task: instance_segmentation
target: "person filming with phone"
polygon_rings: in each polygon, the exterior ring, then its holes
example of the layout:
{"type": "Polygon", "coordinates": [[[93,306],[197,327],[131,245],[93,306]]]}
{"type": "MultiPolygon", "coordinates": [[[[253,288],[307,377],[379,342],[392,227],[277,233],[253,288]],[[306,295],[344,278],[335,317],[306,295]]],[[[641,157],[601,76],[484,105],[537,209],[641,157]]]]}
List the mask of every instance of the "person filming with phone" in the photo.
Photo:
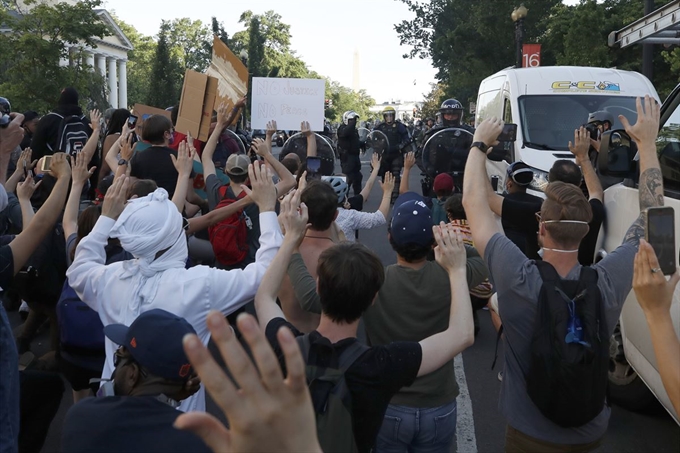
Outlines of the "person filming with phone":
{"type": "Polygon", "coordinates": [[[487,263],[492,282],[498,294],[498,307],[503,323],[504,358],[505,366],[500,395],[499,408],[507,421],[505,450],[526,452],[591,451],[599,447],[606,432],[611,411],[606,402],[610,337],[615,328],[626,298],[633,285],[633,264],[640,239],[644,237],[647,221],[644,210],[663,205],[663,181],[655,146],[659,125],[659,107],[650,96],[637,100],[637,122],[632,126],[625,117],[619,117],[627,133],[637,144],[640,156],[639,199],[641,215],[630,227],[621,245],[601,261],[591,266],[581,266],[578,261],[579,244],[588,232],[593,211],[579,187],[561,182],[550,183],[545,189],[546,199],[537,215],[539,226],[539,240],[544,249],[543,262],[530,260],[503,234],[487,202],[487,191],[491,190],[485,168],[486,156],[502,131],[503,122],[496,118],[485,119],[477,129],[466,167],[463,201],[475,244],[487,263]],[[552,328],[536,329],[537,325],[546,325],[552,328]]]}

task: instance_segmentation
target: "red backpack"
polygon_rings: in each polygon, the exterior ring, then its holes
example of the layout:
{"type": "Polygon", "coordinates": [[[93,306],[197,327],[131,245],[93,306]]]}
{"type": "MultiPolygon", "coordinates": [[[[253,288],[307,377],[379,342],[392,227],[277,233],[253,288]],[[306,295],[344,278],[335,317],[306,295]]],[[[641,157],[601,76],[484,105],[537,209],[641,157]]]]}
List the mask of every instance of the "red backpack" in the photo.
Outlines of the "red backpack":
{"type": "MultiPolygon", "coordinates": [[[[249,219],[242,208],[239,211],[208,229],[210,242],[213,248],[214,254],[218,262],[223,265],[230,266],[237,265],[245,259],[248,253],[247,232],[249,219]]],[[[247,196],[244,190],[236,197],[230,186],[226,186],[223,197],[215,209],[218,209],[229,205],[247,196]]]]}

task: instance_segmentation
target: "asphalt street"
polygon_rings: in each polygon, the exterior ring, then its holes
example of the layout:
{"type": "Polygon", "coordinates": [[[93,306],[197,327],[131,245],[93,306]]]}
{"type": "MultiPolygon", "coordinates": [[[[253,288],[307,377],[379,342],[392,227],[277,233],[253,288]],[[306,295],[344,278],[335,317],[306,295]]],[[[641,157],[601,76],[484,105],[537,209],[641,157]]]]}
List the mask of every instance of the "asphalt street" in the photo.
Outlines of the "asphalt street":
{"type": "MultiPolygon", "coordinates": [[[[488,311],[479,311],[481,330],[473,345],[456,359],[456,373],[462,392],[458,399],[458,413],[457,442],[450,451],[473,452],[498,452],[503,451],[506,422],[497,409],[500,386],[497,376],[502,367],[502,358],[494,370],[490,369],[494,355],[496,336],[488,311]]],[[[680,428],[659,404],[657,410],[644,414],[634,413],[613,405],[609,428],[600,452],[669,452],[677,453],[680,449],[680,428]]],[[[380,257],[385,265],[396,263],[396,257],[388,242],[385,227],[359,233],[360,242],[369,245],[380,257]]],[[[72,404],[72,395],[68,383],[60,409],[51,426],[43,452],[60,452],[60,437],[62,425],[66,412],[72,404]]],[[[381,187],[376,183],[364,211],[376,211],[381,198],[381,187]]],[[[48,337],[44,332],[33,344],[32,350],[39,356],[47,350],[48,337]]],[[[413,171],[409,187],[419,192],[419,172],[413,171]]],[[[224,420],[213,400],[208,400],[208,411],[224,420]]],[[[13,327],[21,324],[17,312],[8,314],[13,327]]],[[[368,178],[369,172],[368,157],[363,165],[364,183],[368,178]]]]}

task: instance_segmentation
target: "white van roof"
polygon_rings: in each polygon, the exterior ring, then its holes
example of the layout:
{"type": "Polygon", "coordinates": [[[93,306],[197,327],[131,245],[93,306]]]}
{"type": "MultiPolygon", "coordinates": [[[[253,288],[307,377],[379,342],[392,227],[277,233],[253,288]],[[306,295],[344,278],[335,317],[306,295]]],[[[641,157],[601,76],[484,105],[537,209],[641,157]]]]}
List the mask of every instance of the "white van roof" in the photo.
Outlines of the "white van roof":
{"type": "Polygon", "coordinates": [[[565,93],[576,94],[599,94],[610,95],[619,94],[623,96],[643,96],[650,93],[659,101],[658,94],[649,80],[641,74],[636,72],[613,69],[590,67],[558,66],[546,66],[544,67],[522,68],[508,68],[493,75],[482,81],[481,88],[491,79],[505,75],[512,86],[511,90],[518,96],[525,95],[540,95],[565,93]]]}

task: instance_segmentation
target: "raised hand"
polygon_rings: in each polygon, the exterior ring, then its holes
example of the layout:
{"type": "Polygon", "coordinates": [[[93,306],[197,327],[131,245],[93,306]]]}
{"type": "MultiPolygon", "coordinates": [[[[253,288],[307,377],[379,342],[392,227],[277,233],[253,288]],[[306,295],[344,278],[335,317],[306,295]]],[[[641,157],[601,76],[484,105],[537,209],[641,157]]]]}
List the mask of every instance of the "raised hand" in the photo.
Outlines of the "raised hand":
{"type": "Polygon", "coordinates": [[[239,109],[241,109],[245,107],[247,100],[247,96],[243,96],[242,98],[237,101],[234,105],[234,108],[239,109]]]}
{"type": "Polygon", "coordinates": [[[269,145],[266,141],[259,138],[255,138],[252,143],[251,147],[254,150],[256,154],[262,157],[266,157],[267,155],[271,154],[271,149],[269,145]]]}
{"type": "Polygon", "coordinates": [[[30,200],[35,190],[39,187],[43,180],[40,180],[37,184],[32,177],[27,177],[24,181],[19,183],[17,186],[16,192],[17,198],[21,201],[26,201],[30,200]]]}
{"type": "Polygon", "coordinates": [[[129,185],[129,178],[126,176],[122,176],[115,180],[109,189],[108,189],[102,205],[102,215],[110,218],[116,221],[123,211],[127,202],[127,196],[129,185]]]}
{"type": "Polygon", "coordinates": [[[383,193],[385,196],[392,193],[395,185],[395,179],[394,175],[390,172],[386,172],[384,176],[384,181],[379,181],[380,186],[383,191],[383,193]]]}
{"type": "Polygon", "coordinates": [[[72,178],[73,184],[84,185],[87,180],[92,176],[96,168],[96,167],[87,168],[88,163],[83,153],[79,153],[75,159],[75,163],[73,167],[71,176],[72,178]]]}
{"type": "Polygon", "coordinates": [[[128,134],[122,144],[120,154],[121,154],[121,158],[129,162],[132,157],[133,153],[133,145],[132,141],[134,132],[128,134]]]}
{"type": "Polygon", "coordinates": [[[473,142],[481,142],[490,147],[487,153],[491,152],[491,147],[497,143],[497,139],[503,130],[504,122],[495,117],[484,119],[475,130],[473,142]]]}
{"type": "Polygon", "coordinates": [[[449,272],[460,270],[466,271],[466,254],[462,237],[450,224],[448,225],[441,221],[439,226],[433,226],[433,232],[437,246],[435,249],[435,259],[441,266],[449,272]]]}
{"type": "Polygon", "coordinates": [[[178,149],[177,157],[171,154],[171,158],[176,169],[178,173],[180,178],[188,178],[193,170],[194,148],[186,142],[182,141],[179,146],[178,149]]]}
{"type": "Polygon", "coordinates": [[[633,288],[637,297],[638,302],[647,316],[657,316],[662,315],[669,316],[672,299],[675,288],[680,280],[680,272],[676,271],[668,281],[660,270],[660,266],[655,251],[649,243],[641,238],[638,252],[635,258],[634,265],[633,288]]]}
{"type": "Polygon", "coordinates": [[[173,425],[177,428],[190,431],[202,439],[214,452],[237,452],[250,453],[267,451],[272,452],[321,452],[316,433],[315,417],[306,381],[304,360],[296,341],[289,329],[281,328],[277,333],[277,338],[284,356],[288,376],[284,378],[278,360],[262,330],[251,315],[243,314],[237,320],[237,326],[250,347],[255,363],[251,360],[220,313],[212,311],[208,316],[207,325],[236,383],[236,386],[215,361],[208,350],[195,335],[187,335],[184,339],[184,347],[188,358],[210,394],[220,407],[229,421],[229,430],[213,416],[204,412],[193,412],[180,415],[173,425]]]}
{"type": "Polygon", "coordinates": [[[311,136],[313,133],[311,130],[309,122],[305,121],[302,121],[301,124],[301,128],[300,130],[303,135],[307,137],[311,136]]]}
{"type": "Polygon", "coordinates": [[[588,152],[591,144],[590,133],[583,126],[574,131],[574,142],[569,141],[568,145],[569,149],[572,153],[576,157],[577,161],[585,159],[588,159],[588,152]]]}
{"type": "Polygon", "coordinates": [[[413,152],[408,152],[405,157],[404,164],[404,168],[410,170],[416,163],[415,153],[413,152]]]}
{"type": "Polygon", "coordinates": [[[100,130],[101,126],[101,114],[99,110],[95,109],[90,111],[90,126],[93,131],[93,133],[100,130]]]}
{"type": "Polygon", "coordinates": [[[623,115],[619,115],[619,119],[630,137],[640,146],[654,144],[659,130],[660,106],[652,97],[646,95],[644,99],[640,98],[636,98],[637,121],[634,125],[630,125],[629,121],[623,115]]]}
{"type": "Polygon", "coordinates": [[[67,178],[71,178],[71,168],[69,163],[64,153],[56,153],[52,156],[50,168],[50,172],[52,176],[58,179],[67,178]]]}
{"type": "Polygon", "coordinates": [[[379,169],[381,160],[381,156],[377,153],[373,151],[371,159],[371,163],[372,171],[377,172],[379,169]]]}
{"type": "Polygon", "coordinates": [[[269,138],[273,137],[277,130],[277,124],[275,120],[272,120],[267,123],[266,128],[266,136],[269,138]]]}
{"type": "Polygon", "coordinates": [[[219,106],[217,110],[217,123],[219,128],[222,129],[227,126],[227,124],[229,117],[229,111],[228,111],[226,103],[222,102],[219,106]]]}
{"type": "Polygon", "coordinates": [[[279,222],[283,226],[282,230],[285,231],[285,237],[288,238],[298,244],[302,241],[309,226],[308,221],[308,210],[306,205],[300,202],[302,192],[294,189],[286,195],[281,203],[281,208],[279,218],[279,222]]]}
{"type": "Polygon", "coordinates": [[[274,211],[277,198],[276,188],[273,182],[271,175],[265,166],[256,161],[255,163],[249,165],[248,170],[252,190],[245,186],[242,187],[255,203],[258,205],[260,212],[274,211]]]}

